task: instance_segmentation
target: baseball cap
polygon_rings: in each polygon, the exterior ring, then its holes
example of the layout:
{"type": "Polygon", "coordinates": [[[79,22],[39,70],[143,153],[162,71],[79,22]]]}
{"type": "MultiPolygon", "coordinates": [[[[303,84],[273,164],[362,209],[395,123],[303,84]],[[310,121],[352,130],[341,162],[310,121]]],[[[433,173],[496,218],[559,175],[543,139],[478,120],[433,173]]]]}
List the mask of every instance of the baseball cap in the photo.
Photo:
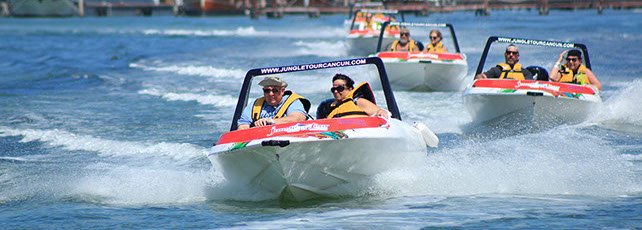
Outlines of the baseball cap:
{"type": "Polygon", "coordinates": [[[283,87],[287,87],[288,84],[280,78],[278,77],[272,76],[268,76],[258,83],[258,84],[265,87],[270,86],[276,86],[283,87]]]}

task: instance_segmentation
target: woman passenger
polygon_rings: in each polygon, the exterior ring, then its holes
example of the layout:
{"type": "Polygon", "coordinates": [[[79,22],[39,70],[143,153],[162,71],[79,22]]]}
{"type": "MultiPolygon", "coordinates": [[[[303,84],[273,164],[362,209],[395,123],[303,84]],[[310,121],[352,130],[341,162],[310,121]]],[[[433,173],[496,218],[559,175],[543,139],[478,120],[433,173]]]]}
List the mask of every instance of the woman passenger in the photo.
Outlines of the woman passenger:
{"type": "Polygon", "coordinates": [[[347,76],[342,74],[336,74],[333,78],[333,87],[330,89],[335,99],[328,99],[320,104],[317,110],[317,119],[348,117],[354,117],[377,116],[386,118],[390,118],[390,112],[381,108],[375,104],[374,96],[368,83],[364,82],[355,88],[353,80],[347,76]]]}
{"type": "Polygon", "coordinates": [[[600,91],[602,87],[601,84],[592,71],[582,64],[582,55],[581,51],[576,49],[571,50],[562,52],[559,56],[559,58],[551,71],[550,80],[554,82],[561,82],[578,84],[583,85],[592,85],[600,91]],[[566,64],[561,64],[564,54],[566,54],[566,64]]]}
{"type": "Polygon", "coordinates": [[[435,52],[448,53],[448,50],[441,41],[443,38],[441,32],[438,30],[432,30],[430,33],[430,44],[427,45],[424,51],[427,52],[435,52]]]}

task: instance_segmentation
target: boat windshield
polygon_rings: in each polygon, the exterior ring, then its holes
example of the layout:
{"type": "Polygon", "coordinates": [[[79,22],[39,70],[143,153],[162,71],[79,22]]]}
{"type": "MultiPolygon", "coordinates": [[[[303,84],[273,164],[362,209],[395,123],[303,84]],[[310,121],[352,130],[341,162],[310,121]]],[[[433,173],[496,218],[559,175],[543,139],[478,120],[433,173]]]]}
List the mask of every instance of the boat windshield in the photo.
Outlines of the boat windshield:
{"type": "MultiPolygon", "coordinates": [[[[382,30],[400,30],[400,28],[407,28],[410,34],[410,40],[416,41],[421,43],[422,48],[431,43],[431,32],[436,35],[435,29],[441,36],[440,41],[447,49],[449,53],[460,53],[460,49],[456,35],[453,27],[451,24],[439,23],[424,23],[402,22],[390,22],[382,24],[382,30]]],[[[381,52],[388,51],[390,46],[392,45],[392,42],[388,42],[384,39],[379,39],[378,49],[377,52],[381,52]]],[[[400,34],[396,34],[394,39],[399,39],[400,34]]]]}
{"type": "Polygon", "coordinates": [[[382,24],[388,21],[404,21],[403,15],[396,10],[374,10],[362,9],[354,12],[351,23],[350,30],[369,30],[378,31],[382,24]]]}
{"type": "Polygon", "coordinates": [[[240,117],[240,113],[245,106],[250,105],[258,98],[263,96],[262,86],[257,84],[267,76],[275,76],[281,78],[289,85],[285,88],[307,99],[311,102],[311,107],[309,113],[312,117],[316,117],[316,111],[319,104],[325,100],[334,98],[330,90],[333,86],[332,79],[338,73],[349,76],[354,82],[354,87],[363,82],[368,82],[373,90],[376,103],[379,107],[389,110],[395,118],[400,118],[397,106],[387,80],[387,76],[380,58],[361,58],[328,62],[304,64],[287,66],[271,67],[250,70],[247,74],[238,101],[231,130],[236,130],[236,120],[240,117]]]}
{"type": "MultiPolygon", "coordinates": [[[[548,71],[552,69],[562,52],[572,49],[576,49],[582,51],[582,64],[590,69],[591,67],[586,45],[575,43],[539,40],[518,38],[502,37],[493,36],[488,39],[486,46],[483,52],[476,72],[473,76],[486,71],[500,63],[504,63],[505,59],[504,55],[508,45],[513,44],[518,48],[519,56],[519,62],[523,68],[531,66],[540,67],[548,71]]],[[[561,64],[567,63],[564,59],[561,64]]]]}

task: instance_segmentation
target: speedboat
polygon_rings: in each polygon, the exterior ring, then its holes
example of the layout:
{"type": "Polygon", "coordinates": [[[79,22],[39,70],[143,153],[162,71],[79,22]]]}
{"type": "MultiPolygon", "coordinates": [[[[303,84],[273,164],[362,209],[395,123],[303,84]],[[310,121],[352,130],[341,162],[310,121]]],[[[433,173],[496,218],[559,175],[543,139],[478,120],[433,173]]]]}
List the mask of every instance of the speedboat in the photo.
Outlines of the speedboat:
{"type": "MultiPolygon", "coordinates": [[[[411,33],[411,39],[417,41],[416,38],[428,38],[430,33],[431,28],[448,28],[452,42],[444,44],[455,50],[455,53],[396,51],[398,52],[387,51],[392,42],[380,38],[377,47],[377,52],[374,56],[381,58],[389,75],[390,83],[394,89],[402,90],[421,91],[461,91],[465,89],[466,85],[466,76],[468,69],[467,59],[466,55],[461,53],[454,30],[451,24],[407,23],[409,22],[388,22],[383,25],[381,34],[386,27],[404,27],[409,29],[411,33]]],[[[445,32],[443,38],[449,37],[445,32]]],[[[422,48],[423,43],[419,43],[422,48]]]]}
{"type": "Polygon", "coordinates": [[[347,37],[348,49],[348,54],[356,56],[366,56],[375,52],[380,35],[384,41],[390,42],[394,41],[400,32],[398,28],[390,27],[380,34],[381,28],[383,23],[389,21],[404,20],[403,15],[396,10],[372,10],[362,9],[354,12],[354,14],[347,37]]]}
{"type": "Polygon", "coordinates": [[[356,2],[350,5],[348,13],[348,19],[344,20],[344,25],[345,29],[349,31],[350,28],[353,23],[353,20],[356,19],[363,22],[364,18],[362,14],[354,14],[356,11],[361,10],[367,10],[365,9],[376,10],[385,9],[385,7],[382,2],[368,2],[363,1],[359,2],[356,2]]]}
{"type": "MultiPolygon", "coordinates": [[[[504,120],[510,118],[531,124],[576,124],[584,121],[598,110],[602,103],[599,91],[592,86],[548,81],[548,72],[540,66],[531,66],[524,68],[533,73],[533,79],[524,80],[502,79],[476,79],[465,90],[463,96],[465,108],[471,116],[474,123],[481,123],[504,120]]],[[[573,48],[582,50],[584,65],[590,70],[591,66],[586,45],[576,43],[501,37],[492,36],[488,39],[475,75],[482,73],[483,67],[489,51],[493,43],[505,43],[518,45],[523,57],[532,53],[536,54],[543,53],[546,58],[556,57],[564,50],[573,48]],[[530,50],[532,46],[541,47],[549,52],[538,52],[538,50],[530,50]]],[[[523,58],[519,63],[525,63],[523,58]]],[[[497,57],[504,57],[500,53],[497,57]]],[[[530,59],[537,59],[537,56],[530,59]]],[[[549,64],[553,65],[554,60],[549,64]]]]}
{"type": "MultiPolygon", "coordinates": [[[[221,170],[227,181],[244,186],[244,191],[250,190],[264,197],[278,199],[282,201],[301,201],[321,197],[330,197],[352,195],[344,189],[355,185],[366,183],[376,175],[398,167],[403,167],[419,157],[425,157],[428,150],[427,146],[437,147],[439,141],[436,135],[422,123],[409,124],[402,121],[393,93],[389,85],[383,64],[379,58],[356,59],[288,66],[263,68],[250,70],[246,75],[229,132],[222,134],[208,156],[216,170],[221,170]],[[329,87],[333,74],[326,69],[338,68],[345,73],[345,68],[365,66],[379,70],[380,81],[384,83],[382,92],[386,101],[385,107],[393,114],[389,119],[378,117],[356,117],[309,120],[237,130],[237,121],[248,101],[252,79],[259,76],[277,74],[291,86],[296,86],[296,79],[308,82],[314,81],[301,76],[322,76],[323,82],[329,87]],[[290,76],[286,74],[306,70],[315,70],[314,74],[299,73],[290,76]]],[[[384,104],[377,104],[383,108],[384,104]]]]}

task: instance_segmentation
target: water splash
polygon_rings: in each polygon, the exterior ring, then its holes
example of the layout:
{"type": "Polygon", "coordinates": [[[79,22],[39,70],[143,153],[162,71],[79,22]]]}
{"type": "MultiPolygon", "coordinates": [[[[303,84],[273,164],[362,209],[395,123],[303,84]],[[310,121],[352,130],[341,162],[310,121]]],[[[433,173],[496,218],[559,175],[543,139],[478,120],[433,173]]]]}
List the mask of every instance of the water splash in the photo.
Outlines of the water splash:
{"type": "Polygon", "coordinates": [[[40,156],[28,155],[21,157],[5,157],[1,161],[21,161],[7,165],[16,169],[1,174],[0,181],[12,181],[11,187],[0,192],[0,202],[41,197],[40,199],[71,199],[89,202],[125,205],[189,203],[206,201],[205,189],[223,181],[221,176],[211,168],[205,157],[209,149],[189,144],[167,143],[144,143],[125,141],[107,140],[86,135],[80,135],[60,130],[14,129],[0,126],[0,137],[21,136],[20,144],[37,141],[45,143],[45,147],[61,148],[63,156],[57,151],[42,150],[40,156]],[[93,159],[94,155],[86,152],[98,152],[97,158],[93,159]],[[39,169],[34,172],[34,167],[39,169]]]}
{"type": "Polygon", "coordinates": [[[147,71],[170,72],[177,73],[183,75],[203,76],[210,77],[219,78],[223,78],[242,79],[246,71],[238,69],[227,69],[215,68],[211,66],[180,65],[160,66],[150,66],[142,64],[136,63],[131,63],[129,66],[132,68],[139,68],[147,71]]]}
{"type": "Polygon", "coordinates": [[[639,192],[634,169],[630,159],[620,154],[595,136],[577,130],[573,127],[564,126],[547,132],[517,136],[484,142],[470,141],[453,148],[430,153],[425,161],[417,163],[406,168],[381,174],[378,183],[384,191],[397,193],[401,195],[460,195],[483,194],[560,194],[601,195],[621,195],[639,192]]]}
{"type": "Polygon", "coordinates": [[[139,94],[145,94],[155,96],[159,96],[169,101],[196,101],[201,104],[208,105],[213,105],[219,107],[230,107],[236,105],[237,99],[229,95],[207,95],[191,93],[183,93],[165,92],[161,90],[153,88],[149,88],[138,91],[139,94]]]}
{"type": "Polygon", "coordinates": [[[298,56],[313,55],[323,57],[342,57],[347,56],[346,42],[334,42],[320,41],[310,42],[298,41],[294,43],[295,46],[300,47],[292,56],[298,56]]]}
{"type": "Polygon", "coordinates": [[[638,98],[642,98],[642,80],[638,79],[630,83],[623,84],[620,90],[617,90],[615,95],[604,103],[603,110],[596,116],[595,121],[613,125],[625,126],[629,125],[635,127],[628,130],[637,130],[637,132],[642,132],[642,113],[642,106],[639,106],[638,98]]]}
{"type": "Polygon", "coordinates": [[[257,31],[254,27],[250,26],[251,27],[240,27],[233,30],[214,30],[192,29],[171,29],[161,30],[153,29],[143,30],[142,33],[148,35],[156,35],[179,36],[242,36],[246,37],[255,36],[265,36],[271,34],[266,31],[257,31]]]}
{"type": "Polygon", "coordinates": [[[127,141],[109,140],[95,137],[88,135],[80,135],[65,131],[56,129],[50,130],[26,129],[16,129],[4,127],[0,127],[0,137],[13,136],[23,136],[19,143],[25,143],[35,141],[43,142],[52,147],[61,147],[66,150],[73,151],[87,151],[96,152],[105,157],[120,157],[125,156],[137,158],[142,158],[163,156],[167,156],[178,162],[189,163],[193,160],[206,156],[207,150],[201,147],[184,143],[146,143],[127,141]]]}

